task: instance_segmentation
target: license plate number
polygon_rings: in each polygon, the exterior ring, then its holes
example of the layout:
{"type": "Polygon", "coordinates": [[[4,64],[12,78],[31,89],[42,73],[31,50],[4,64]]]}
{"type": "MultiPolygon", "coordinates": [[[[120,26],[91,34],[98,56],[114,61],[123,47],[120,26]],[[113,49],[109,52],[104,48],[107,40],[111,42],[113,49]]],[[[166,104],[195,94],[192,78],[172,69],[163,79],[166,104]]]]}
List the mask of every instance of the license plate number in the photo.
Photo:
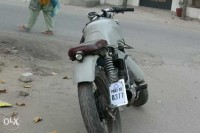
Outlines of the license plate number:
{"type": "Polygon", "coordinates": [[[109,86],[110,98],[111,104],[118,107],[121,106],[128,104],[127,96],[126,91],[124,79],[119,80],[118,82],[112,83],[110,87],[109,86]]]}

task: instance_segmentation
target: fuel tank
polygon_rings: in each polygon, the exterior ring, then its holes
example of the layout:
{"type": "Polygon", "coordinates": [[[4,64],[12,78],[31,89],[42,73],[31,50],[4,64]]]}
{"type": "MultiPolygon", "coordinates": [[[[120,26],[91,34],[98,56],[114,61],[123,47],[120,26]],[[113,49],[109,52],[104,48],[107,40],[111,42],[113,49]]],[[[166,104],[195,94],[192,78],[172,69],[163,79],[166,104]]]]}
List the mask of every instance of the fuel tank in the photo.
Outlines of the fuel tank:
{"type": "Polygon", "coordinates": [[[88,23],[85,27],[83,31],[83,33],[85,40],[86,43],[93,42],[97,40],[103,39],[108,41],[108,45],[114,45],[118,46],[118,42],[122,40],[123,39],[121,34],[119,25],[116,20],[104,18],[88,23]]]}

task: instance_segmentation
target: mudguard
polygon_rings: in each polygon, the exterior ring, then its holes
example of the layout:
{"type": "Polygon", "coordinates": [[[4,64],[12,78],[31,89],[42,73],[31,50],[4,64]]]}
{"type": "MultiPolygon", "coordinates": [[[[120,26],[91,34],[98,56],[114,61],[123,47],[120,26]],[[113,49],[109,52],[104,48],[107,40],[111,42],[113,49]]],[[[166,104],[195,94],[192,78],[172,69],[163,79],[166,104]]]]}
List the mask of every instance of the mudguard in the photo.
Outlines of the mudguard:
{"type": "Polygon", "coordinates": [[[125,59],[125,63],[127,64],[129,70],[131,71],[134,78],[134,81],[139,82],[143,81],[144,79],[144,74],[142,70],[140,68],[135,62],[135,61],[130,58],[129,56],[124,53],[120,51],[118,51],[118,54],[119,58],[124,59],[125,59]]]}
{"type": "Polygon", "coordinates": [[[74,84],[76,84],[80,82],[93,82],[95,79],[95,69],[97,58],[100,56],[94,55],[88,55],[90,56],[85,56],[82,62],[78,62],[78,60],[74,66],[73,75],[73,80],[74,84]]]}

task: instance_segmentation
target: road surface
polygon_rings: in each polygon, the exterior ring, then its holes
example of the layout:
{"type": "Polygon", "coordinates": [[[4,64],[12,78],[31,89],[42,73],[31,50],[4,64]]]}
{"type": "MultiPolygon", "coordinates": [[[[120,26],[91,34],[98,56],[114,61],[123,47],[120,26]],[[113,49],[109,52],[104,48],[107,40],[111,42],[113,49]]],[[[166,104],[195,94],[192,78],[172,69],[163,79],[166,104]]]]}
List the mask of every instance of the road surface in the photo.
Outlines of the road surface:
{"type": "MultiPolygon", "coordinates": [[[[30,33],[24,33],[17,31],[17,25],[26,23],[29,17],[28,4],[22,1],[6,0],[1,0],[0,5],[0,48],[11,48],[16,47],[19,51],[18,55],[0,53],[0,65],[3,61],[2,70],[0,73],[0,80],[7,80],[6,84],[0,84],[2,86],[8,89],[8,93],[4,94],[0,94],[0,99],[14,104],[19,101],[26,103],[25,107],[0,108],[0,114],[13,112],[17,112],[21,119],[21,125],[14,133],[47,133],[56,130],[60,133],[86,133],[83,121],[82,120],[78,103],[77,90],[71,79],[63,80],[64,76],[72,77],[72,62],[68,60],[67,51],[70,47],[78,44],[81,35],[81,31],[86,22],[88,22],[86,14],[92,10],[98,11],[100,7],[94,8],[89,8],[75,7],[67,5],[62,5],[62,10],[55,19],[55,35],[51,37],[40,34],[40,31],[45,30],[44,20],[41,12],[38,22],[30,33]],[[30,71],[35,73],[35,80],[29,85],[33,86],[28,91],[32,95],[28,97],[17,97],[18,90],[24,90],[23,85],[25,85],[18,80],[18,76],[24,71],[30,71]],[[42,122],[35,124],[32,119],[37,116],[44,118],[42,122]],[[17,65],[19,68],[13,67],[17,65]]],[[[143,70],[149,87],[149,100],[147,104],[139,108],[132,107],[128,108],[124,107],[124,111],[121,113],[123,128],[123,133],[199,133],[200,129],[200,66],[200,29],[199,22],[193,21],[182,21],[167,11],[141,7],[137,7],[135,13],[119,14],[115,18],[119,20],[122,31],[127,43],[136,49],[127,51],[133,57],[143,70]]],[[[0,122],[0,133],[8,133],[9,131],[3,127],[3,123],[0,122]]]]}

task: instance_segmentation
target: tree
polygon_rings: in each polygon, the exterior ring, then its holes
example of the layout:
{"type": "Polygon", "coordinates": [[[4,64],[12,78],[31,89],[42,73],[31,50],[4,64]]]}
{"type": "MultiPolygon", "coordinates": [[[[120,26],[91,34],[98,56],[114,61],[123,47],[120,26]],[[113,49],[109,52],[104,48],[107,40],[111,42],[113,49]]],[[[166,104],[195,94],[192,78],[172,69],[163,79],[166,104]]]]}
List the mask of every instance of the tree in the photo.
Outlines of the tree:
{"type": "Polygon", "coordinates": [[[185,20],[186,16],[186,12],[188,4],[188,0],[183,0],[183,6],[182,15],[181,19],[185,20]]]}

